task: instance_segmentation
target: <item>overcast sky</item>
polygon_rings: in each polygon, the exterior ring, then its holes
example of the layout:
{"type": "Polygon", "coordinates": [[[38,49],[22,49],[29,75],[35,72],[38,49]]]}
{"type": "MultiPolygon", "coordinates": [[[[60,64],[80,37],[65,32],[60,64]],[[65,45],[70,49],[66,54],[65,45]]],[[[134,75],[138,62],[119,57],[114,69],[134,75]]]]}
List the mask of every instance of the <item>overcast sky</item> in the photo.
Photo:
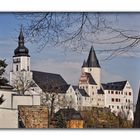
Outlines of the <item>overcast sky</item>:
{"type": "MultiPolygon", "coordinates": [[[[62,48],[44,48],[44,50],[40,52],[37,51],[39,46],[36,45],[38,44],[31,44],[27,42],[26,43],[25,46],[29,49],[31,58],[31,68],[32,70],[36,70],[61,74],[66,81],[71,84],[77,84],[80,76],[81,68],[84,59],[87,59],[90,48],[90,46],[89,45],[87,51],[81,52],[66,51],[62,48]]],[[[123,80],[128,80],[132,86],[132,87],[134,91],[134,98],[136,102],[136,100],[138,91],[140,82],[139,83],[140,75],[140,58],[139,51],[140,49],[137,49],[137,51],[133,57],[126,55],[119,56],[111,60],[105,61],[102,60],[105,54],[101,54],[97,52],[97,56],[99,60],[102,70],[102,82],[109,82],[123,80]]],[[[2,59],[6,59],[7,65],[8,63],[7,72],[7,76],[11,68],[12,58],[14,51],[18,44],[17,43],[17,38],[19,34],[20,25],[25,23],[21,20],[17,20],[17,18],[11,13],[0,13],[0,58],[2,59]]],[[[136,13],[122,13],[124,14],[119,13],[118,15],[117,13],[117,18],[116,25],[128,29],[135,29],[138,33],[140,30],[140,14],[136,13]]],[[[95,52],[97,49],[98,45],[94,44],[95,52]]],[[[109,17],[112,18],[112,16],[109,17]]],[[[26,41],[26,37],[25,40],[26,41]]]]}

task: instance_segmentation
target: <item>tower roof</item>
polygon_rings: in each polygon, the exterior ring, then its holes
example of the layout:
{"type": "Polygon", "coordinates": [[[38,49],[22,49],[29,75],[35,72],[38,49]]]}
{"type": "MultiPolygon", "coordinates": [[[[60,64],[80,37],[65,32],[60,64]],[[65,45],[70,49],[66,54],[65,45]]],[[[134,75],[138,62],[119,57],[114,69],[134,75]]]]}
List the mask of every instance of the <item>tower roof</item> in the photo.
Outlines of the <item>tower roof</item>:
{"type": "Polygon", "coordinates": [[[89,53],[88,59],[87,60],[87,64],[86,62],[87,66],[88,67],[100,67],[100,65],[96,56],[95,50],[94,50],[93,46],[92,46],[89,53]]]}
{"type": "Polygon", "coordinates": [[[83,69],[83,67],[87,67],[87,64],[85,60],[84,61],[82,67],[83,69]]]}
{"type": "Polygon", "coordinates": [[[14,57],[19,56],[30,56],[28,55],[29,51],[24,45],[24,37],[23,32],[21,27],[20,32],[18,39],[18,47],[15,49],[14,54],[15,54],[14,57]]]}

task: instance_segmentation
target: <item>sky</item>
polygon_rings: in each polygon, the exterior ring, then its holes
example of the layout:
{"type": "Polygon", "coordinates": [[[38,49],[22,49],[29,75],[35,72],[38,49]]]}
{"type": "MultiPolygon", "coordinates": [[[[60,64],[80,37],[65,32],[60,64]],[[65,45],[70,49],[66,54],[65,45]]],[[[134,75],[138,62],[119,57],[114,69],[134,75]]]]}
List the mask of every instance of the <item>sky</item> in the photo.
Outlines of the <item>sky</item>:
{"type": "MultiPolygon", "coordinates": [[[[47,47],[42,50],[44,51],[39,52],[37,51],[39,46],[36,43],[32,44],[28,42],[26,42],[26,37],[25,39],[25,46],[29,49],[31,58],[31,68],[32,70],[36,70],[48,72],[61,74],[62,76],[67,82],[68,83],[76,85],[77,84],[80,77],[82,63],[83,63],[84,59],[87,59],[90,48],[90,46],[89,45],[87,50],[83,52],[76,52],[71,50],[67,51],[66,51],[62,48],[58,47],[54,48],[47,47]]],[[[102,82],[108,82],[124,80],[128,80],[132,86],[132,87],[134,91],[134,100],[136,103],[140,81],[139,83],[140,75],[140,54],[139,56],[140,46],[137,50],[137,51],[133,57],[123,55],[115,57],[115,58],[110,60],[106,60],[106,61],[102,59],[104,55],[97,52],[97,56],[102,69],[102,82]]],[[[16,16],[12,13],[0,13],[0,59],[6,59],[6,61],[8,65],[6,73],[7,78],[9,76],[9,72],[12,68],[11,64],[12,62],[12,57],[14,53],[14,50],[17,46],[17,39],[18,37],[21,24],[25,25],[24,24],[23,21],[16,18],[16,16]]],[[[117,16],[117,20],[114,25],[116,25],[122,28],[131,29],[135,29],[138,33],[140,30],[140,13],[118,13],[117,16]]],[[[97,44],[93,44],[93,46],[96,52],[98,46],[97,44]]],[[[108,13],[106,16],[107,16],[111,19],[113,18],[111,14],[108,13]]]]}

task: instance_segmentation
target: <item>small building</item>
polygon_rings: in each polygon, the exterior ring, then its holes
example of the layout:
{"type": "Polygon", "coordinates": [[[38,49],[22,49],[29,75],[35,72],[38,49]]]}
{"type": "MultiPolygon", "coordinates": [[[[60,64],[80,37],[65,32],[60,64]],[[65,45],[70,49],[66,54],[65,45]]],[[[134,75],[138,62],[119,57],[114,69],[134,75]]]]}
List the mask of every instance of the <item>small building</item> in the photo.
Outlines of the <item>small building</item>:
{"type": "Polygon", "coordinates": [[[57,112],[55,113],[54,118],[57,118],[57,116],[62,115],[63,117],[63,119],[66,123],[66,128],[83,128],[84,126],[84,122],[80,113],[80,112],[77,111],[73,108],[68,108],[66,109],[61,109],[57,112]]]}

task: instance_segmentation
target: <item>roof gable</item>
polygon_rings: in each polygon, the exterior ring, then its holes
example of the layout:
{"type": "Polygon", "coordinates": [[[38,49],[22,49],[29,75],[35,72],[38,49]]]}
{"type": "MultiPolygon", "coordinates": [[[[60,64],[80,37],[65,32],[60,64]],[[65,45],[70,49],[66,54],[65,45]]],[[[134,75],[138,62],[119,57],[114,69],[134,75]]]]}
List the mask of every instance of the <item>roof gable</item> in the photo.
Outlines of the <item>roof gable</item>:
{"type": "Polygon", "coordinates": [[[97,85],[95,81],[90,73],[86,73],[88,79],[88,83],[93,85],[97,85]]]}
{"type": "Polygon", "coordinates": [[[81,95],[85,97],[89,97],[89,96],[85,90],[83,89],[78,89],[81,95]]]}
{"type": "Polygon", "coordinates": [[[43,72],[37,71],[32,71],[33,73],[33,79],[38,86],[43,90],[47,90],[51,89],[49,88],[53,86],[55,87],[59,87],[64,85],[68,85],[66,81],[63,79],[61,75],[57,74],[43,72]]]}
{"type": "Polygon", "coordinates": [[[117,81],[119,82],[114,82],[103,84],[102,85],[105,91],[106,90],[123,90],[127,82],[128,81],[117,81]]]}
{"type": "Polygon", "coordinates": [[[93,46],[92,46],[90,50],[89,55],[87,61],[88,62],[84,65],[87,65],[89,67],[100,67],[100,64],[99,63],[94,49],[93,46]]]}

